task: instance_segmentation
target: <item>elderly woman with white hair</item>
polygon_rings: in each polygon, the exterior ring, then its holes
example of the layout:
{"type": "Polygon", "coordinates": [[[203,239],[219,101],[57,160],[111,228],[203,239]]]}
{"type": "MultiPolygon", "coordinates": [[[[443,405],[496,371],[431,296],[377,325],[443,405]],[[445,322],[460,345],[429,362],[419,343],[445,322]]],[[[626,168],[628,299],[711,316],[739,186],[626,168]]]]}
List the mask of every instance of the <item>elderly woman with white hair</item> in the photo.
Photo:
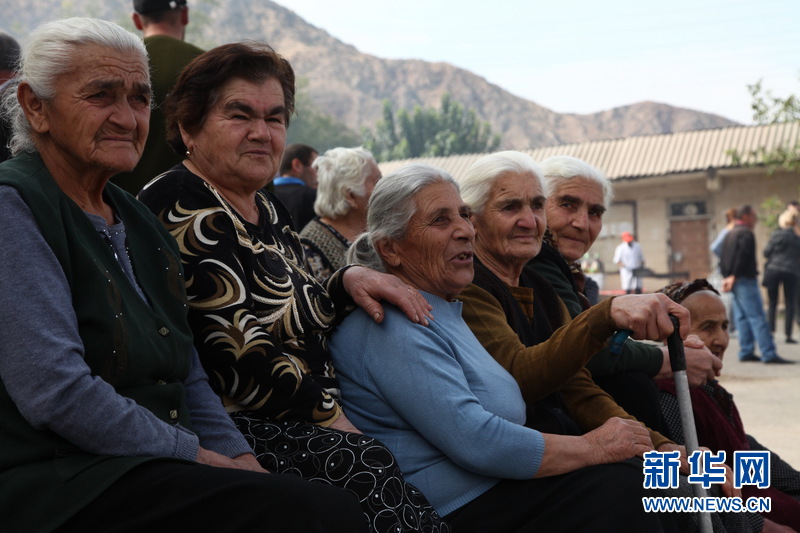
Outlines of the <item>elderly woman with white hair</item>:
{"type": "MultiPolygon", "coordinates": [[[[567,306],[573,319],[590,306],[582,293],[584,275],[580,267],[580,259],[588,252],[602,230],[604,213],[610,207],[614,192],[611,183],[601,170],[578,158],[561,155],[548,158],[541,163],[542,179],[550,191],[545,207],[547,227],[540,252],[526,265],[526,269],[542,275],[556,291],[567,306]]],[[[603,349],[588,362],[587,366],[596,382],[613,397],[622,407],[654,429],[663,430],[663,422],[658,405],[657,392],[651,378],[670,378],[672,374],[667,348],[645,343],[628,341],[624,345],[620,354],[612,354],[608,348],[603,349]]],[[[699,339],[693,337],[685,343],[688,375],[692,385],[696,386],[715,378],[721,367],[721,362],[703,346],[699,339]]]]}
{"type": "MultiPolygon", "coordinates": [[[[662,340],[672,333],[673,327],[666,314],[673,314],[681,320],[681,337],[689,333],[688,311],[660,295],[626,295],[608,299],[571,318],[548,281],[525,266],[542,252],[550,198],[559,194],[549,190],[550,183],[542,179],[545,171],[528,156],[518,152],[506,151],[484,156],[468,168],[459,180],[462,198],[470,206],[475,230],[475,279],[461,294],[463,318],[483,346],[516,380],[528,405],[527,425],[541,430],[567,434],[583,434],[616,417],[642,421],[600,388],[585,368],[576,369],[570,377],[560,383],[553,379],[557,369],[570,368],[578,355],[593,360],[615,330],[630,329],[635,339],[662,340]]],[[[655,430],[648,419],[650,446],[660,451],[685,450],[655,430]]],[[[691,530],[690,521],[678,515],[663,518],[665,527],[672,527],[673,518],[682,532],[691,530]]],[[[658,411],[657,394],[653,394],[653,410],[658,411]]],[[[596,207],[599,199],[587,204],[596,207]]]]}
{"type": "Polygon", "coordinates": [[[371,153],[363,148],[345,148],[341,147],[329,150],[323,155],[315,159],[313,165],[317,171],[318,185],[314,209],[317,216],[309,222],[301,232],[300,237],[305,253],[307,268],[321,284],[338,270],[346,265],[345,256],[350,245],[366,228],[366,215],[369,198],[376,183],[381,177],[381,172],[371,153]]]}
{"type": "MultiPolygon", "coordinates": [[[[468,168],[459,181],[464,201],[470,206],[476,233],[475,281],[462,293],[465,320],[487,351],[516,378],[529,405],[528,425],[566,433],[578,433],[593,429],[613,416],[632,418],[596,385],[585,368],[576,365],[579,354],[584,363],[605,346],[608,338],[618,329],[635,329],[634,337],[655,340],[664,338],[672,332],[672,323],[655,323],[652,330],[642,329],[638,322],[643,316],[666,309],[669,300],[649,295],[643,297],[627,296],[609,299],[572,319],[561,300],[546,280],[535,273],[525,270],[525,265],[540,252],[546,225],[546,184],[541,180],[542,170],[530,157],[519,152],[504,151],[481,158],[468,168]],[[556,369],[571,370],[559,380],[555,379],[556,369]]],[[[671,442],[656,431],[650,431],[653,447],[669,446],[671,442]]]]}
{"type": "Polygon", "coordinates": [[[580,259],[585,255],[597,238],[602,228],[602,219],[614,197],[613,187],[602,171],[580,159],[569,156],[553,156],[541,162],[542,176],[550,191],[546,205],[548,227],[543,240],[542,251],[530,262],[543,270],[554,269],[554,276],[545,271],[540,271],[554,286],[574,317],[590,305],[584,293],[585,276],[580,268],[580,259]],[[554,261],[554,259],[565,259],[571,275],[565,275],[563,261],[554,261]]]}
{"type": "MultiPolygon", "coordinates": [[[[335,329],[330,344],[348,414],[364,432],[378,437],[393,451],[407,479],[421,489],[435,507],[459,532],[562,531],[661,531],[657,518],[641,508],[642,487],[641,466],[620,462],[653,449],[649,433],[636,421],[612,417],[584,435],[551,434],[526,427],[526,402],[513,376],[490,356],[462,318],[461,293],[472,282],[475,235],[468,206],[460,199],[458,185],[442,170],[424,165],[411,165],[381,179],[373,192],[368,213],[368,231],[355,242],[348,254],[351,261],[392,273],[421,292],[432,306],[435,319],[426,327],[403,322],[397,309],[388,306],[384,323],[377,325],[358,309],[335,329]]],[[[667,323],[668,298],[650,297],[666,306],[639,310],[637,332],[656,331],[667,323]]],[[[675,312],[686,315],[679,305],[670,306],[675,312]]]]}
{"type": "Polygon", "coordinates": [[[292,476],[267,474],[211,389],[192,343],[181,259],[176,242],[145,207],[109,181],[113,174],[135,167],[148,134],[151,94],[147,54],[141,39],[110,22],[86,18],[70,18],[46,23],[33,31],[23,49],[15,90],[4,99],[4,112],[13,119],[12,158],[0,164],[0,287],[0,528],[4,531],[153,531],[173,528],[188,531],[257,531],[266,524],[285,532],[366,530],[356,498],[339,488],[311,483],[292,476]]]}

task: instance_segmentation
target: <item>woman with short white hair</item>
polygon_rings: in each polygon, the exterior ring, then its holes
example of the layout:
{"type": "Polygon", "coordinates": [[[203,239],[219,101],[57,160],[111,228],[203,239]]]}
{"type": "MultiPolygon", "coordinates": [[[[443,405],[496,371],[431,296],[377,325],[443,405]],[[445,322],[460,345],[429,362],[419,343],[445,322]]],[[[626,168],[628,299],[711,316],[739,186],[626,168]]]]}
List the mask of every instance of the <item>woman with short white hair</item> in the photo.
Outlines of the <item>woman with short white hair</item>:
{"type": "Polygon", "coordinates": [[[370,152],[361,147],[353,148],[338,147],[330,150],[315,160],[313,165],[317,171],[318,179],[317,193],[314,209],[317,216],[308,223],[299,234],[305,251],[308,270],[322,283],[337,270],[346,265],[345,256],[350,245],[366,228],[367,205],[374,186],[381,177],[381,173],[375,160],[370,152]]]}
{"type": "Polygon", "coordinates": [[[140,38],[111,22],[87,18],[68,18],[45,23],[32,31],[23,47],[13,89],[7,93],[2,111],[13,123],[12,158],[0,164],[0,287],[0,483],[0,528],[4,531],[150,531],[163,530],[237,532],[263,530],[266,523],[274,531],[368,531],[357,498],[340,488],[265,472],[212,389],[192,342],[181,256],[175,239],[142,204],[109,181],[114,174],[132,170],[139,161],[149,129],[151,90],[147,52],[140,38]]]}

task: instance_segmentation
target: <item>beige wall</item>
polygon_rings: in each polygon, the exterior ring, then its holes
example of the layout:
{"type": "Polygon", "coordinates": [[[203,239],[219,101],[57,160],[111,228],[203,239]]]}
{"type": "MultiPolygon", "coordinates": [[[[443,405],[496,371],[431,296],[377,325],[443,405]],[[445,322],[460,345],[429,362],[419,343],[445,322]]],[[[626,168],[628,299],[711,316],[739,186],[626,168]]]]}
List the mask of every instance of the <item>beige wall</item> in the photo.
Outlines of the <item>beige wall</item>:
{"type": "MultiPolygon", "coordinates": [[[[604,229],[590,252],[598,253],[605,266],[604,290],[619,290],[618,268],[612,264],[614,247],[620,242],[619,235],[623,230],[632,231],[642,246],[647,266],[659,273],[668,273],[671,250],[669,244],[670,208],[671,203],[701,200],[706,202],[708,225],[708,238],[709,244],[724,225],[724,212],[727,208],[750,204],[758,210],[761,203],[770,196],[776,195],[786,201],[800,198],[800,174],[783,172],[768,176],[764,169],[740,169],[720,174],[713,181],[704,173],[614,181],[615,201],[604,218],[604,229]]],[[[756,238],[760,268],[763,272],[763,257],[761,253],[769,238],[767,229],[762,223],[756,227],[756,238]]],[[[645,278],[645,290],[654,290],[666,284],[668,279],[645,278]]],[[[709,253],[708,262],[710,271],[716,266],[716,260],[709,253]]]]}

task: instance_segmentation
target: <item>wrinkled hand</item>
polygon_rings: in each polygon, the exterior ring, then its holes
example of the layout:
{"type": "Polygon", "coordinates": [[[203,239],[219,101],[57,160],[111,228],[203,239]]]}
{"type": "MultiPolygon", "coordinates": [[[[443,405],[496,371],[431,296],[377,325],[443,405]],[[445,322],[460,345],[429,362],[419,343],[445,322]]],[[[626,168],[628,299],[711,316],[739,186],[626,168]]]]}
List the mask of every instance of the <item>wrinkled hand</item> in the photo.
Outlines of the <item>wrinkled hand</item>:
{"type": "Polygon", "coordinates": [[[602,464],[618,462],[636,456],[642,457],[644,453],[654,450],[649,433],[641,423],[633,420],[611,417],[602,426],[582,436],[589,442],[592,452],[596,454],[596,464],[602,464]]]}
{"type": "Polygon", "coordinates": [[[246,470],[264,473],[270,473],[259,464],[257,459],[251,454],[244,454],[234,458],[230,458],[216,452],[200,447],[196,457],[196,462],[210,466],[237,469],[246,470]]]}
{"type": "Polygon", "coordinates": [[[725,463],[725,483],[721,485],[720,489],[723,495],[729,497],[737,497],[741,498],[742,494],[740,487],[738,489],[733,486],[734,477],[732,469],[725,463]]]}
{"type": "Polygon", "coordinates": [[[612,301],[610,313],[616,329],[627,329],[632,331],[631,337],[635,339],[661,341],[665,339],[673,332],[674,328],[669,317],[670,314],[676,315],[680,323],[680,338],[686,338],[690,330],[690,316],[687,309],[673,301],[664,294],[659,293],[655,294],[618,296],[612,301]]]}
{"type": "Polygon", "coordinates": [[[659,452],[680,451],[679,461],[680,459],[680,466],[679,471],[681,474],[688,475],[690,474],[690,464],[689,466],[687,451],[685,446],[672,443],[662,443],[658,448],[659,452]]]}
{"type": "Polygon", "coordinates": [[[337,430],[352,433],[356,433],[361,434],[362,432],[355,427],[346,417],[343,412],[342,412],[329,427],[337,430]]]}
{"type": "MultiPolygon", "coordinates": [[[[686,447],[685,446],[669,443],[663,443],[657,450],[661,452],[672,451],[676,450],[680,451],[680,458],[681,464],[680,469],[680,473],[686,475],[691,474],[686,447]]],[[[731,468],[726,464],[724,464],[725,472],[725,483],[719,487],[724,497],[741,497],[741,489],[734,488],[733,483],[734,478],[731,468]]],[[[708,447],[700,446],[697,450],[707,451],[711,451],[708,447]]]]}
{"type": "Polygon", "coordinates": [[[718,377],[722,368],[722,361],[712,353],[708,349],[700,338],[695,335],[690,335],[684,342],[687,378],[690,386],[694,387],[702,385],[718,377]]]}
{"type": "Polygon", "coordinates": [[[424,325],[428,325],[428,320],[433,318],[431,312],[432,308],[418,291],[393,275],[379,272],[365,267],[355,266],[349,268],[344,272],[343,279],[344,288],[357,305],[363,309],[378,323],[382,322],[384,315],[383,308],[379,302],[384,300],[400,308],[411,321],[424,325]]]}

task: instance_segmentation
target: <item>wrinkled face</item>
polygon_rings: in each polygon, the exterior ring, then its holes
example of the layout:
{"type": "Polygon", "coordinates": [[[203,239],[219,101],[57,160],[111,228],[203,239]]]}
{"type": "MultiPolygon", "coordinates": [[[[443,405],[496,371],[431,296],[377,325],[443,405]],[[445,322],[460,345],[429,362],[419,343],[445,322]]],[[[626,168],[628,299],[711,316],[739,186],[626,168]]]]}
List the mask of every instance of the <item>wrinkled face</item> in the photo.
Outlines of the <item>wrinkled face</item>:
{"type": "Polygon", "coordinates": [[[482,261],[488,264],[509,265],[520,267],[539,253],[546,225],[545,199],[538,180],[532,173],[507,173],[495,178],[491,188],[489,198],[481,212],[473,215],[476,234],[476,250],[482,261]]]}
{"type": "Polygon", "coordinates": [[[604,198],[601,185],[595,181],[581,177],[575,177],[562,182],[547,200],[546,207],[548,226],[556,239],[559,250],[563,257],[569,261],[574,261],[580,259],[594,243],[602,228],[602,217],[606,209],[603,203],[604,198]]]}
{"type": "Polygon", "coordinates": [[[470,220],[470,211],[461,199],[455,187],[449,183],[434,183],[417,192],[415,198],[416,211],[408,225],[405,236],[399,241],[385,241],[379,249],[389,272],[395,274],[410,285],[451,301],[473,280],[473,245],[475,233],[470,220]]]}
{"type": "Polygon", "coordinates": [[[257,83],[234,77],[220,88],[219,97],[205,118],[199,131],[192,135],[181,128],[182,139],[192,155],[191,160],[208,180],[220,187],[248,193],[252,193],[267,184],[277,173],[285,146],[286,132],[286,112],[283,89],[279,81],[273,78],[257,83]]]}
{"type": "Polygon", "coordinates": [[[56,78],[54,99],[43,101],[39,118],[31,120],[32,129],[37,133],[37,145],[42,153],[55,156],[67,171],[80,175],[99,170],[108,175],[133,169],[139,161],[149,129],[150,101],[151,94],[148,65],[142,58],[101,46],[83,45],[76,50],[73,68],[56,78]]]}
{"type": "Polygon", "coordinates": [[[729,337],[728,328],[729,324],[725,307],[721,297],[710,291],[699,291],[686,297],[681,304],[689,310],[691,318],[691,333],[698,335],[712,353],[721,359],[729,343],[729,337]]]}

